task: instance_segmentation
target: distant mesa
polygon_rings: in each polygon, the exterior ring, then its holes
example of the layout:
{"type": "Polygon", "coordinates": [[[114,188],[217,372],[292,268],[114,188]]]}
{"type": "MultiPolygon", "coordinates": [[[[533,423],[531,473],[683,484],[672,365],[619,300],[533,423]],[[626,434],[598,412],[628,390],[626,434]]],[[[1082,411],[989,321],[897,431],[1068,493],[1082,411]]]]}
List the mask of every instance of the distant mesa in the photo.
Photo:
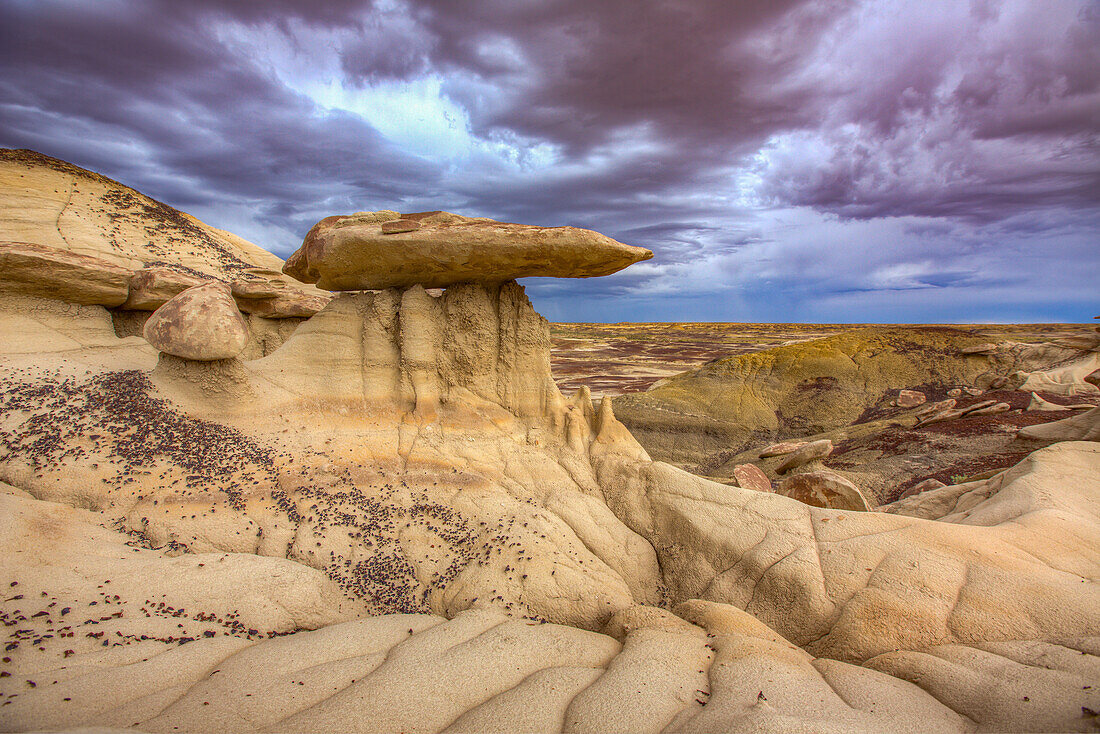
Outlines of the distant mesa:
{"type": "Polygon", "coordinates": [[[393,210],[327,217],[316,224],[306,236],[301,248],[289,257],[282,272],[331,292],[404,288],[419,284],[426,288],[442,288],[461,282],[499,283],[530,276],[582,278],[608,275],[652,256],[651,250],[627,245],[594,231],[572,227],[542,227],[498,222],[487,218],[472,218],[440,211],[401,215],[393,210]]]}

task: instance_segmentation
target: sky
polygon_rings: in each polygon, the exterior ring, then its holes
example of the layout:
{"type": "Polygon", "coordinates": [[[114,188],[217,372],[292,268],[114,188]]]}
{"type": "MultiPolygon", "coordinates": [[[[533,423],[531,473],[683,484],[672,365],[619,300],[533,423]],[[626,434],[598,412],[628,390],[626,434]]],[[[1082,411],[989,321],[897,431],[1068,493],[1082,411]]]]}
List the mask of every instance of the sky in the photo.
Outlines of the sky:
{"type": "Polygon", "coordinates": [[[582,226],[655,251],[655,258],[603,279],[524,279],[535,307],[552,321],[705,321],[905,323],[1090,321],[1100,306],[1100,2],[1071,0],[374,0],[0,0],[0,147],[30,148],[99,172],[287,257],[314,223],[327,215],[384,209],[408,212],[439,209],[529,224],[582,226]]]}

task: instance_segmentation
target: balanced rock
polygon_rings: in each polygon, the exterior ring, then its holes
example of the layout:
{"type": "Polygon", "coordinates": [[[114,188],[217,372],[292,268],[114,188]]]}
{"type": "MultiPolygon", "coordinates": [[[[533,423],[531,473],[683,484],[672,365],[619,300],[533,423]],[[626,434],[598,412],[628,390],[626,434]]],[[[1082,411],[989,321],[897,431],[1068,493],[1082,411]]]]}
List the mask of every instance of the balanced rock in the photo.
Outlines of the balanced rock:
{"type": "Polygon", "coordinates": [[[927,401],[927,397],[925,393],[918,391],[904,389],[900,390],[896,402],[898,407],[903,408],[909,408],[916,407],[923,404],[927,401]]]}
{"type": "Polygon", "coordinates": [[[497,222],[486,218],[471,218],[440,211],[400,215],[393,211],[327,217],[316,224],[306,236],[301,248],[289,257],[282,271],[306,283],[316,283],[320,288],[337,291],[369,290],[422,285],[426,288],[440,288],[462,282],[503,282],[527,276],[588,277],[607,275],[652,256],[651,250],[630,246],[593,231],[571,227],[541,227],[497,222]]]}
{"type": "Polygon", "coordinates": [[[777,472],[782,474],[816,459],[824,458],[833,452],[833,443],[828,438],[807,443],[793,453],[777,468],[777,472]]]}
{"type": "Polygon", "coordinates": [[[840,475],[827,471],[813,471],[796,475],[784,481],[778,488],[778,493],[809,505],[832,509],[867,511],[871,509],[866,499],[856,486],[840,475]]]}
{"type": "Polygon", "coordinates": [[[99,258],[22,242],[0,242],[0,290],[26,295],[88,305],[118,306],[127,300],[130,270],[99,258]]]}
{"type": "Polygon", "coordinates": [[[740,464],[734,468],[733,473],[739,487],[756,491],[765,492],[773,492],[771,481],[767,476],[760,468],[753,464],[740,464]]]}
{"type": "Polygon", "coordinates": [[[236,358],[248,343],[249,332],[247,325],[237,308],[228,285],[217,281],[190,288],[170,300],[154,312],[145,325],[143,335],[149,343],[161,352],[185,359],[199,361],[209,361],[236,358]]]}

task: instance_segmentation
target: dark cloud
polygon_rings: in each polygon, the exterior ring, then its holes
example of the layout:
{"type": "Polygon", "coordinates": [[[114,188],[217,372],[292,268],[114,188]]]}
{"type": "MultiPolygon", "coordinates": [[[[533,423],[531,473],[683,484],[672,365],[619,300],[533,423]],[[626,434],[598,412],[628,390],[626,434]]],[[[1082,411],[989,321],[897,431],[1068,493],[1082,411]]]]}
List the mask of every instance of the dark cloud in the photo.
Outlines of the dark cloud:
{"type": "Polygon", "coordinates": [[[603,281],[533,283],[552,316],[577,318],[584,308],[649,318],[698,318],[705,306],[676,304],[710,298],[716,318],[821,318],[821,314],[877,308],[885,319],[903,305],[938,313],[919,293],[938,293],[935,309],[974,298],[1000,298],[1010,282],[1041,289],[1057,270],[1022,263],[1040,248],[1063,265],[1062,312],[1081,308],[1084,277],[1096,273],[1100,177],[1100,43],[1100,5],[1087,1],[984,0],[940,6],[832,0],[582,0],[168,1],[0,0],[0,145],[35,148],[112,176],[286,255],[315,220],[329,213],[375,208],[448,209],[538,224],[587,226],[658,252],[655,260],[603,281]],[[808,307],[816,298],[835,304],[833,312],[808,307]]]}

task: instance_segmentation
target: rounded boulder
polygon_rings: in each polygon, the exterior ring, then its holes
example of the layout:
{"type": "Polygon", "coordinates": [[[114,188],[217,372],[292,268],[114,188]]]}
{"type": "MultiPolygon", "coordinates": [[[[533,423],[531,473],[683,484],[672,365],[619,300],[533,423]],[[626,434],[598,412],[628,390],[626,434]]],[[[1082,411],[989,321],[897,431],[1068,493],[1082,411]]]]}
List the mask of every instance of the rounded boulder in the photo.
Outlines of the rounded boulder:
{"type": "Polygon", "coordinates": [[[242,352],[248,341],[249,333],[247,324],[238,309],[229,285],[219,282],[212,282],[189,288],[169,300],[154,312],[145,325],[143,335],[149,343],[161,352],[184,359],[199,361],[211,361],[235,358],[242,352]]]}

